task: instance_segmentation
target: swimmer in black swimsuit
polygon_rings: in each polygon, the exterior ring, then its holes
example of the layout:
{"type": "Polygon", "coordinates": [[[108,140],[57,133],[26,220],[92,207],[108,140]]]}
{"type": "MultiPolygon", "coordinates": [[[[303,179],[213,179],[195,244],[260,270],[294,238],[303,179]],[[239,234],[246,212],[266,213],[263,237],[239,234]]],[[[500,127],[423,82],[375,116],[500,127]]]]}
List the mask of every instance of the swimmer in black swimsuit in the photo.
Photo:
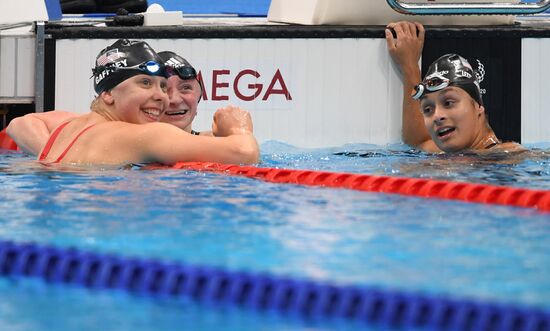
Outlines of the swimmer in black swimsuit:
{"type": "Polygon", "coordinates": [[[423,151],[436,153],[441,152],[448,153],[470,151],[480,152],[485,151],[514,151],[523,150],[520,144],[509,142],[500,142],[488,122],[482,98],[477,74],[466,59],[456,54],[446,54],[432,63],[422,82],[418,64],[422,51],[424,40],[424,28],[420,23],[400,22],[389,24],[385,34],[389,52],[401,71],[404,89],[403,110],[403,138],[404,142],[423,151]],[[396,37],[394,37],[391,30],[395,31],[396,37]]]}

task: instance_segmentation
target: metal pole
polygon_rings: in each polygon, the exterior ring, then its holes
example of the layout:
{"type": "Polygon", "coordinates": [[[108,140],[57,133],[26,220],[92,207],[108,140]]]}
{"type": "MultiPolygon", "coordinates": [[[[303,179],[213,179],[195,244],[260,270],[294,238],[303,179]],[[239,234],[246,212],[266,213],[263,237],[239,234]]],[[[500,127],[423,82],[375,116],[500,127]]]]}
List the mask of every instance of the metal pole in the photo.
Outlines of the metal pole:
{"type": "Polygon", "coordinates": [[[467,3],[463,2],[449,3],[412,3],[399,0],[386,0],[389,6],[394,10],[403,14],[418,15],[524,15],[535,14],[543,12],[550,8],[550,0],[541,0],[536,3],[526,3],[522,2],[516,3],[493,3],[489,2],[479,3],[467,3]]]}
{"type": "Polygon", "coordinates": [[[39,113],[44,111],[44,77],[45,55],[45,22],[36,22],[35,25],[36,36],[35,49],[35,112],[39,113]]]}
{"type": "Polygon", "coordinates": [[[6,108],[0,108],[0,113],[2,116],[2,129],[4,129],[6,127],[7,121],[6,115],[8,114],[9,110],[6,108]]]}

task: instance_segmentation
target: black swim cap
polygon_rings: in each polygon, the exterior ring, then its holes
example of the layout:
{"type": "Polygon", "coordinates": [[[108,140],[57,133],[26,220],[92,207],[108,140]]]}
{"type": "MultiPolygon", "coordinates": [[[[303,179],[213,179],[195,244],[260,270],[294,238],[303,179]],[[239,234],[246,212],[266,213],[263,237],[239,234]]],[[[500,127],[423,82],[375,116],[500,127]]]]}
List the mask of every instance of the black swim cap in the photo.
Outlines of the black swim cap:
{"type": "Polygon", "coordinates": [[[196,78],[197,74],[194,68],[187,60],[175,53],[170,51],[164,51],[158,53],[167,69],[168,76],[177,75],[184,80],[196,78]]]}
{"type": "Polygon", "coordinates": [[[197,77],[197,73],[195,69],[187,60],[175,53],[170,51],[164,51],[157,53],[162,59],[166,68],[167,76],[177,75],[180,79],[185,80],[192,79],[196,79],[199,84],[201,91],[199,98],[199,103],[202,98],[202,94],[203,88],[201,81],[197,77]]]}
{"type": "Polygon", "coordinates": [[[419,85],[415,86],[412,97],[417,100],[426,94],[441,90],[449,86],[459,87],[465,91],[477,102],[483,106],[479,82],[478,75],[466,59],[459,55],[455,54],[447,54],[442,56],[432,63],[428,69],[423,81],[419,85]]]}
{"type": "Polygon", "coordinates": [[[99,94],[104,91],[109,90],[125,80],[136,75],[145,74],[155,76],[166,76],[166,73],[163,61],[160,57],[146,42],[123,39],[119,39],[114,43],[101,51],[96,58],[95,67],[93,70],[94,86],[95,91],[99,94]]]}

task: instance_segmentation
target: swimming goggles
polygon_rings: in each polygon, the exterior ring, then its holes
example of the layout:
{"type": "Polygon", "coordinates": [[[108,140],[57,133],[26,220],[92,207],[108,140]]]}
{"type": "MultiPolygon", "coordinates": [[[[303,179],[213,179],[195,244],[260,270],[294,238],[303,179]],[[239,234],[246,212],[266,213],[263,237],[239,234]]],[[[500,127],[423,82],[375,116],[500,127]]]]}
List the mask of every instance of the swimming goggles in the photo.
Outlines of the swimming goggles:
{"type": "Polygon", "coordinates": [[[192,66],[188,65],[175,66],[171,65],[166,65],[166,69],[167,77],[173,76],[176,75],[181,79],[183,80],[196,79],[199,84],[201,92],[199,98],[199,103],[202,98],[203,85],[202,84],[201,80],[198,79],[196,71],[192,66]]]}
{"type": "Polygon", "coordinates": [[[127,67],[118,67],[115,69],[125,70],[136,69],[148,74],[152,75],[156,75],[162,72],[162,70],[164,66],[156,62],[151,60],[141,64],[133,66],[127,67]]]}
{"type": "Polygon", "coordinates": [[[197,75],[196,70],[192,67],[187,65],[179,66],[178,67],[170,65],[166,65],[166,71],[168,76],[171,76],[176,75],[183,80],[193,79],[197,77],[197,75]]]}
{"type": "Polygon", "coordinates": [[[428,79],[419,84],[415,86],[412,94],[411,95],[413,99],[418,100],[422,97],[425,93],[438,91],[447,87],[452,83],[449,79],[438,77],[434,77],[429,79],[428,79]]]}
{"type": "Polygon", "coordinates": [[[165,66],[157,62],[152,60],[134,66],[124,67],[119,67],[113,64],[105,66],[98,66],[93,69],[93,73],[97,75],[105,70],[109,70],[113,72],[123,70],[137,70],[141,71],[145,74],[152,75],[163,75],[165,66]]]}

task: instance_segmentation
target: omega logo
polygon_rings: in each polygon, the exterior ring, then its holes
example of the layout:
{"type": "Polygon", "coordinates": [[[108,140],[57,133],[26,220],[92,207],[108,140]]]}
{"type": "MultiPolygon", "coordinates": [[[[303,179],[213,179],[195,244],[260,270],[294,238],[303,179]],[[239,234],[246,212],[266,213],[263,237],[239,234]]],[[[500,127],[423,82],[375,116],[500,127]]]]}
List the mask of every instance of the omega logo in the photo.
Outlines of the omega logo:
{"type": "Polygon", "coordinates": [[[271,78],[264,80],[262,75],[259,72],[252,69],[246,69],[239,71],[236,75],[232,75],[232,71],[228,69],[212,70],[209,88],[205,83],[201,71],[198,71],[197,78],[204,87],[202,96],[203,100],[222,101],[229,100],[228,92],[232,91],[237,98],[244,101],[253,101],[259,98],[263,101],[268,101],[271,96],[278,95],[282,96],[288,101],[293,99],[285,81],[279,69],[278,68],[271,78]],[[251,79],[258,82],[248,84],[244,84],[245,81],[251,79]]]}

